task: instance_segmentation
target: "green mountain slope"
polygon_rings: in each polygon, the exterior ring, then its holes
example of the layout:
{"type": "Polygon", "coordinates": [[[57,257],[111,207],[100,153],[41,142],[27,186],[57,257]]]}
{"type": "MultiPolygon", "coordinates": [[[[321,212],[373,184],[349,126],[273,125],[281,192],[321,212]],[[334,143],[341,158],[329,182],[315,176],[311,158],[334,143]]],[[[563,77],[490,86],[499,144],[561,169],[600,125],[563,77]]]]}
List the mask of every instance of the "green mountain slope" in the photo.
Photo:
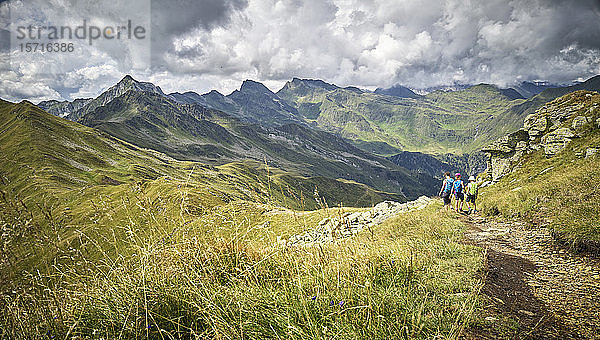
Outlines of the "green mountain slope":
{"type": "Polygon", "coordinates": [[[25,197],[36,195],[39,191],[50,192],[60,191],[84,187],[93,184],[115,184],[142,178],[154,178],[172,172],[168,165],[172,159],[164,155],[148,150],[143,150],[133,145],[121,141],[99,131],[50,115],[28,102],[15,104],[1,100],[0,140],[4,179],[9,182],[12,190],[25,197]]]}
{"type": "Polygon", "coordinates": [[[392,146],[405,150],[437,153],[450,152],[469,152],[501,135],[504,131],[490,121],[501,116],[513,105],[520,102],[496,87],[489,85],[477,85],[462,91],[449,92],[437,91],[419,98],[400,98],[338,88],[330,89],[308,85],[302,80],[295,80],[286,84],[277,94],[282,98],[292,103],[305,118],[313,121],[326,130],[336,132],[350,139],[371,142],[384,142],[392,146]]]}
{"type": "MultiPolygon", "coordinates": [[[[79,121],[88,126],[93,127],[136,145],[163,152],[176,159],[208,162],[216,165],[228,162],[248,159],[260,162],[266,161],[272,166],[304,176],[321,176],[333,179],[339,178],[365,184],[382,191],[399,193],[411,198],[435,191],[435,179],[424,174],[415,174],[386,160],[359,149],[334,134],[310,128],[305,124],[282,124],[275,126],[263,126],[246,122],[241,119],[214,109],[208,109],[197,104],[182,104],[154,92],[132,90],[126,92],[83,116],[79,121]]],[[[244,87],[242,92],[247,92],[248,86],[264,90],[262,85],[252,83],[244,87]]],[[[107,96],[103,93],[99,98],[107,96]]]]}
{"type": "MultiPolygon", "coordinates": [[[[53,116],[27,102],[15,103],[0,101],[0,137],[3,190],[12,196],[38,203],[46,197],[68,199],[70,193],[97,187],[115,187],[143,182],[156,183],[160,179],[178,182],[186,180],[201,192],[221,193],[214,197],[229,197],[227,201],[235,198],[253,200],[258,192],[282,204],[298,204],[294,198],[302,194],[311,197],[316,187],[330,204],[361,205],[367,206],[385,199],[404,200],[403,196],[375,191],[365,185],[349,181],[342,181],[329,177],[307,177],[283,171],[261,162],[249,160],[221,165],[217,167],[195,162],[178,161],[162,153],[137,146],[116,138],[104,132],[53,116]]],[[[306,208],[317,207],[314,201],[304,202],[306,208]]]]}
{"type": "Polygon", "coordinates": [[[524,118],[547,102],[561,95],[581,89],[600,90],[600,77],[594,77],[583,83],[567,87],[539,89],[528,87],[529,91],[540,91],[542,92],[526,100],[520,93],[513,89],[500,89],[494,85],[481,84],[457,91],[435,91],[423,96],[417,96],[413,98],[402,98],[340,88],[333,86],[319,86],[310,80],[295,79],[284,86],[277,95],[295,107],[303,118],[328,131],[334,132],[352,140],[363,149],[389,154],[396,148],[406,151],[417,151],[436,154],[451,153],[473,153],[490,142],[521,126],[524,118]]]}

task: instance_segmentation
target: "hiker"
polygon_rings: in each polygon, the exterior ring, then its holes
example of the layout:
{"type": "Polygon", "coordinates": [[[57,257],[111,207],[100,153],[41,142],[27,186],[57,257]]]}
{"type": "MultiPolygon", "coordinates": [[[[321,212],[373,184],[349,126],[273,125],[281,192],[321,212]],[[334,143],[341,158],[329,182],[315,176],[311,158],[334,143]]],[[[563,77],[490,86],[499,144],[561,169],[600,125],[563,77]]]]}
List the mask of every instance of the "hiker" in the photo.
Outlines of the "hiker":
{"type": "Polygon", "coordinates": [[[467,196],[466,197],[466,201],[469,214],[472,212],[477,212],[476,207],[476,203],[475,201],[477,197],[478,191],[478,185],[474,176],[470,176],[469,179],[469,183],[467,184],[466,191],[467,196]],[[470,203],[473,203],[473,209],[471,209],[470,203]]]}
{"type": "Polygon", "coordinates": [[[464,202],[464,183],[461,179],[461,177],[460,173],[456,173],[455,175],[455,179],[453,183],[453,186],[452,193],[454,196],[456,201],[455,206],[455,211],[458,212],[462,212],[462,210],[464,202]]]}
{"type": "Polygon", "coordinates": [[[452,188],[454,180],[451,177],[450,172],[445,172],[445,177],[442,181],[442,185],[440,189],[439,196],[444,199],[443,200],[444,204],[444,208],[445,208],[447,213],[451,204],[451,198],[452,188]]]}

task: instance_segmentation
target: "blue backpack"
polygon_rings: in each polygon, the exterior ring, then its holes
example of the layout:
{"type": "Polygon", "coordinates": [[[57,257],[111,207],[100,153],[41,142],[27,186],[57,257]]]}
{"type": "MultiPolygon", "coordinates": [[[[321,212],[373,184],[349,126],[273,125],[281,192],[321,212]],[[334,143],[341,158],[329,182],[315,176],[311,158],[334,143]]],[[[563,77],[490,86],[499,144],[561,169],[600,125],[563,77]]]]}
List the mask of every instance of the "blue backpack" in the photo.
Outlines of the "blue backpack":
{"type": "Polygon", "coordinates": [[[454,190],[457,193],[461,193],[462,191],[462,180],[457,180],[453,182],[454,190]]]}
{"type": "Polygon", "coordinates": [[[447,179],[446,179],[444,192],[450,193],[451,192],[454,181],[453,179],[449,178],[447,179]]]}

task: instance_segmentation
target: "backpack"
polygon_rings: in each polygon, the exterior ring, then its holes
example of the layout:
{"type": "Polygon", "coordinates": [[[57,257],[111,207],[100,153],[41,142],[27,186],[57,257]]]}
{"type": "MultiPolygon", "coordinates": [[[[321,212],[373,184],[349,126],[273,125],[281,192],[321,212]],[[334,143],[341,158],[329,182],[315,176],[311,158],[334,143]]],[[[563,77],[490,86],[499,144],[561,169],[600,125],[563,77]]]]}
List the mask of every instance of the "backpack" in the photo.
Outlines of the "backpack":
{"type": "Polygon", "coordinates": [[[476,196],[478,192],[478,187],[477,183],[473,182],[471,182],[470,184],[469,182],[468,189],[469,189],[468,192],[470,195],[476,196]]]}
{"type": "Polygon", "coordinates": [[[457,193],[461,193],[463,188],[462,187],[462,180],[459,179],[459,180],[454,181],[453,187],[454,185],[454,191],[457,193]]]}
{"type": "Polygon", "coordinates": [[[453,179],[449,178],[445,180],[445,185],[444,192],[448,192],[449,193],[451,192],[454,181],[453,179]]]}

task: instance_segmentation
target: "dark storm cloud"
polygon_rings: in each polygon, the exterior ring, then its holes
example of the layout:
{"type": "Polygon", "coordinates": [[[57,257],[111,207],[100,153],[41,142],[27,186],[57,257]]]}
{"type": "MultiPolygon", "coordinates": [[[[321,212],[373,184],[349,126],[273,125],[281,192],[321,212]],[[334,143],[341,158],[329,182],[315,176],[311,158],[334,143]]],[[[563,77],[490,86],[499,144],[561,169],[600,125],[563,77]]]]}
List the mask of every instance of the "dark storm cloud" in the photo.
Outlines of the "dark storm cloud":
{"type": "Polygon", "coordinates": [[[247,0],[152,0],[151,5],[153,66],[160,68],[163,66],[163,54],[171,48],[173,38],[179,35],[190,32],[194,29],[210,30],[218,26],[227,25],[230,21],[230,17],[232,12],[241,10],[247,6],[247,0]]]}
{"type": "MultiPolygon", "coordinates": [[[[132,72],[140,78],[155,82],[167,91],[193,90],[200,92],[212,89],[228,92],[238,87],[242,80],[250,78],[264,82],[274,90],[293,77],[318,78],[343,86],[350,85],[375,88],[399,83],[417,88],[457,83],[492,83],[505,86],[521,81],[538,79],[561,83],[587,78],[600,73],[600,2],[591,0],[488,0],[484,1],[466,0],[227,0],[223,1],[213,0],[152,0],[151,5],[151,67],[143,71],[135,70],[128,66],[127,53],[111,58],[110,50],[95,46],[76,54],[60,56],[59,60],[49,60],[32,55],[17,60],[20,64],[17,72],[3,74],[1,80],[16,92],[27,86],[29,95],[42,98],[61,93],[72,97],[92,95],[116,81],[126,73],[132,72]],[[58,66],[65,72],[59,77],[41,77],[36,72],[58,66]]],[[[103,4],[88,11],[92,16],[99,11],[116,12],[103,4]]],[[[54,0],[58,4],[76,0],[54,0]]],[[[39,4],[48,0],[27,0],[39,4]]]]}
{"type": "Polygon", "coordinates": [[[598,1],[491,0],[486,2],[450,0],[409,1],[383,0],[366,2],[349,0],[339,1],[282,0],[277,2],[256,0],[250,2],[241,15],[232,17],[224,30],[196,30],[179,35],[165,61],[173,72],[209,74],[240,78],[244,75],[265,80],[285,80],[294,76],[323,78],[344,85],[385,86],[397,83],[420,87],[460,82],[468,83],[489,82],[505,85],[524,80],[541,79],[564,82],[600,73],[600,7],[598,1]]]}

